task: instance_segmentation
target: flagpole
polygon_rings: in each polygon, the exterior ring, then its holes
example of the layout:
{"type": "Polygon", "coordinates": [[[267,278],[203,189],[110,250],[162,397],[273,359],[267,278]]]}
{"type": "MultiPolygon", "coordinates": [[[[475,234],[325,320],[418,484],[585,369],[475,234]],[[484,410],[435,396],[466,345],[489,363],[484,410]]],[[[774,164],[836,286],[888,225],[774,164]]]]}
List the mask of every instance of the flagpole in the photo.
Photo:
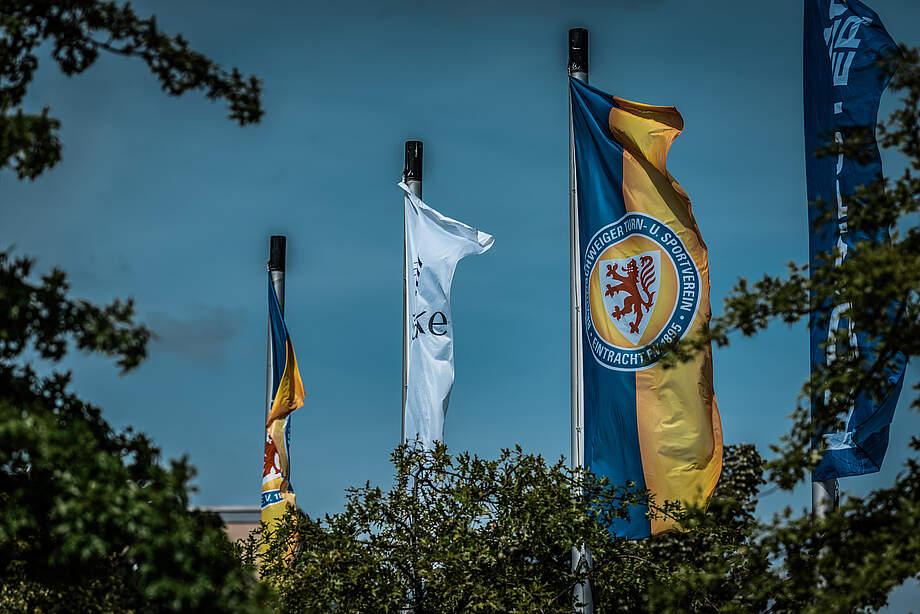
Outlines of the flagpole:
{"type": "Polygon", "coordinates": [[[812,481],[812,518],[818,520],[825,518],[830,513],[837,509],[839,502],[839,490],[837,478],[832,478],[825,481],[812,481]]]}
{"type": "MultiPolygon", "coordinates": [[[[578,264],[580,251],[579,247],[574,139],[570,103],[569,122],[569,167],[570,267],[570,348],[571,370],[571,434],[572,468],[583,468],[583,407],[581,389],[581,344],[579,275],[578,264]]],[[[569,29],[569,48],[568,75],[587,83],[588,79],[587,49],[588,33],[585,28],[569,29]]]]}
{"type": "MultiPolygon", "coordinates": [[[[574,134],[570,98],[569,111],[569,182],[570,246],[570,347],[571,381],[571,464],[573,469],[580,470],[584,467],[584,420],[582,364],[582,347],[580,277],[580,250],[574,134]]],[[[584,28],[573,28],[568,31],[568,54],[567,71],[569,76],[588,83],[588,31],[584,28]]],[[[593,614],[593,601],[590,584],[586,581],[575,587],[575,600],[585,605],[575,608],[579,614],[593,614]]],[[[586,547],[580,547],[572,550],[572,570],[577,571],[584,565],[591,566],[591,553],[586,547]]]]}
{"type": "MultiPolygon", "coordinates": [[[[270,240],[270,255],[268,263],[268,271],[283,317],[285,301],[285,276],[286,254],[286,235],[271,235],[270,240]]],[[[271,323],[269,319],[268,330],[266,381],[265,421],[267,421],[272,402],[272,382],[273,375],[272,352],[271,323]]]]}
{"type": "MultiPolygon", "coordinates": [[[[408,387],[409,318],[408,307],[408,281],[407,272],[408,268],[405,217],[404,218],[403,283],[402,293],[403,297],[402,373],[402,399],[401,422],[401,436],[400,443],[405,442],[405,411],[408,387]]],[[[407,185],[412,193],[422,199],[422,163],[423,145],[422,141],[409,140],[405,142],[405,163],[403,175],[403,180],[407,185]]]]}

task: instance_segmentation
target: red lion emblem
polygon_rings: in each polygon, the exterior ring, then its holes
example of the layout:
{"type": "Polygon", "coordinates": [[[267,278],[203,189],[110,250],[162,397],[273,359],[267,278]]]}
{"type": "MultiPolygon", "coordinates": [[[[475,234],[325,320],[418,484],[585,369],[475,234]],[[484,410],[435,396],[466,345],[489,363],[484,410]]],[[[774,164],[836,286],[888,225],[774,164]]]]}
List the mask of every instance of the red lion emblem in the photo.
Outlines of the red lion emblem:
{"type": "Polygon", "coordinates": [[[617,285],[606,284],[606,296],[614,297],[618,292],[625,292],[629,295],[625,298],[622,308],[617,306],[610,315],[618,320],[631,313],[635,314],[635,320],[629,323],[629,329],[631,333],[640,333],[639,324],[644,316],[643,307],[647,313],[653,305],[654,292],[648,290],[656,280],[653,260],[652,256],[644,255],[639,258],[642,266],[641,273],[634,257],[627,263],[624,275],[617,272],[618,264],[607,265],[606,278],[612,278],[617,285]],[[643,291],[647,299],[642,298],[643,291]]]}
{"type": "Polygon", "coordinates": [[[266,432],[266,444],[264,456],[263,479],[270,477],[276,477],[283,474],[280,464],[280,457],[278,453],[276,445],[271,435],[266,432]]]}

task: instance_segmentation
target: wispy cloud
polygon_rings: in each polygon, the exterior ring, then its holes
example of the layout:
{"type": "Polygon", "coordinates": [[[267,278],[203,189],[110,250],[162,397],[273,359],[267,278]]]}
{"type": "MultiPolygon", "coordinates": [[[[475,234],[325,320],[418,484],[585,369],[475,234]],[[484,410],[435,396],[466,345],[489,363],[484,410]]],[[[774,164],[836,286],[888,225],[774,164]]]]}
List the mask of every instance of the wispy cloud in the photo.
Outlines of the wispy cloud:
{"type": "Polygon", "coordinates": [[[206,307],[197,309],[192,314],[180,316],[155,311],[145,318],[146,322],[156,335],[153,349],[161,348],[197,360],[206,361],[222,355],[224,347],[237,333],[241,316],[229,310],[219,307],[206,307]]]}

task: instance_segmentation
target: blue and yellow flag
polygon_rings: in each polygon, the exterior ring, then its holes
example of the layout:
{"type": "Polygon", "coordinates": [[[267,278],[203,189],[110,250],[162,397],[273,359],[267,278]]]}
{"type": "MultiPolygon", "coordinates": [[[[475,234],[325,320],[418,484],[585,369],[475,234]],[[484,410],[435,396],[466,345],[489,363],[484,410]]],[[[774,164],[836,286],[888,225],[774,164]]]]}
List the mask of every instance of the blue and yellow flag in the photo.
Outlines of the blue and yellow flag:
{"type": "Polygon", "coordinates": [[[289,415],[304,404],[305,393],[297,365],[293,345],[285,325],[278,300],[269,277],[268,294],[272,367],[271,406],[266,424],[266,429],[261,501],[261,519],[263,523],[269,523],[282,517],[289,506],[296,506],[294,490],[290,483],[290,430],[289,415]]]}
{"type": "MultiPolygon", "coordinates": [[[[882,178],[881,160],[874,137],[880,98],[892,75],[879,61],[897,49],[877,14],[859,0],[807,0],[805,6],[804,51],[804,112],[811,271],[823,266],[840,266],[863,241],[888,241],[888,228],[850,232],[849,214],[866,204],[856,197],[857,190],[882,178]],[[853,129],[869,129],[874,132],[862,159],[840,155],[817,156],[818,150],[845,139],[853,129]],[[827,218],[828,206],[834,215],[827,218]]],[[[878,472],[887,450],[890,426],[903,383],[907,359],[899,352],[881,366],[889,388],[881,400],[864,393],[856,393],[842,432],[816,433],[815,442],[826,449],[812,476],[815,481],[878,472]]],[[[837,297],[819,305],[810,318],[811,367],[831,363],[838,353],[855,353],[870,371],[879,369],[876,343],[849,318],[847,302],[837,297]]],[[[812,409],[820,411],[825,399],[821,395],[812,399],[812,409]]]]}
{"type": "MultiPolygon", "coordinates": [[[[714,395],[711,348],[675,368],[665,369],[659,364],[663,345],[699,331],[710,320],[708,252],[692,214],[688,196],[665,168],[669,148],[684,126],[682,118],[675,108],[644,105],[613,97],[574,78],[570,80],[575,148],[582,321],[582,368],[584,403],[584,465],[595,474],[608,477],[614,486],[631,482],[654,493],[656,502],[704,503],[715,487],[722,467],[722,429],[714,395]]],[[[637,508],[629,519],[615,522],[613,533],[630,538],[640,538],[677,528],[666,518],[648,519],[645,508],[637,508]]]]}

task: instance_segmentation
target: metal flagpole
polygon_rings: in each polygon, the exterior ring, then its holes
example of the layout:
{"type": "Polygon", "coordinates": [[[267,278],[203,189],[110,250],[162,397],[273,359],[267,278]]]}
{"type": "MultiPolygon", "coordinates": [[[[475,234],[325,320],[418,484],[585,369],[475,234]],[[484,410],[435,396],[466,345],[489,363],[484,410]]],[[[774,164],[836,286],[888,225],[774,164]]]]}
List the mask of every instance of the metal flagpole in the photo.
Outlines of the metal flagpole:
{"type": "Polygon", "coordinates": [[[836,510],[839,504],[839,488],[837,478],[832,478],[825,481],[812,481],[812,518],[818,520],[825,518],[827,514],[836,510]]]}
{"type": "MultiPolygon", "coordinates": [[[[569,137],[570,253],[570,350],[571,372],[571,457],[572,469],[579,470],[584,467],[584,420],[582,364],[582,344],[580,279],[580,251],[574,135],[570,99],[569,112],[569,137]]],[[[588,31],[584,28],[575,28],[568,31],[568,58],[567,69],[568,75],[587,83],[588,79],[588,31]]],[[[586,581],[575,587],[575,600],[585,605],[575,608],[579,614],[593,614],[593,601],[590,584],[586,581]]],[[[572,550],[572,570],[576,571],[591,564],[591,553],[583,546],[572,550]]]]}
{"type": "MultiPolygon", "coordinates": [[[[402,376],[402,409],[401,444],[406,441],[405,422],[405,412],[408,388],[408,360],[411,328],[409,324],[408,295],[408,261],[407,230],[404,210],[403,290],[403,311],[402,376]]],[[[423,145],[422,141],[409,140],[405,142],[405,164],[403,174],[403,180],[407,185],[412,193],[422,199],[422,181],[423,145]]],[[[410,515],[409,519],[410,533],[410,539],[414,544],[414,518],[410,515]]],[[[413,608],[407,607],[400,610],[405,613],[411,612],[413,608]]]]}
{"type": "MultiPolygon", "coordinates": [[[[268,263],[268,269],[272,285],[279,303],[282,315],[284,314],[285,296],[285,278],[286,236],[273,234],[270,238],[270,257],[268,263]]],[[[272,352],[271,325],[269,320],[268,329],[266,384],[265,421],[267,421],[272,402],[272,379],[273,375],[272,352]]]]}
{"type": "MultiPolygon", "coordinates": [[[[401,443],[405,442],[406,435],[405,430],[405,411],[408,387],[408,369],[409,335],[410,331],[408,307],[408,278],[407,273],[408,269],[405,218],[404,219],[403,290],[403,326],[402,349],[402,400],[401,423],[401,443]]],[[[411,192],[422,199],[422,163],[423,145],[422,141],[405,141],[405,165],[403,175],[403,179],[411,192]]]]}

